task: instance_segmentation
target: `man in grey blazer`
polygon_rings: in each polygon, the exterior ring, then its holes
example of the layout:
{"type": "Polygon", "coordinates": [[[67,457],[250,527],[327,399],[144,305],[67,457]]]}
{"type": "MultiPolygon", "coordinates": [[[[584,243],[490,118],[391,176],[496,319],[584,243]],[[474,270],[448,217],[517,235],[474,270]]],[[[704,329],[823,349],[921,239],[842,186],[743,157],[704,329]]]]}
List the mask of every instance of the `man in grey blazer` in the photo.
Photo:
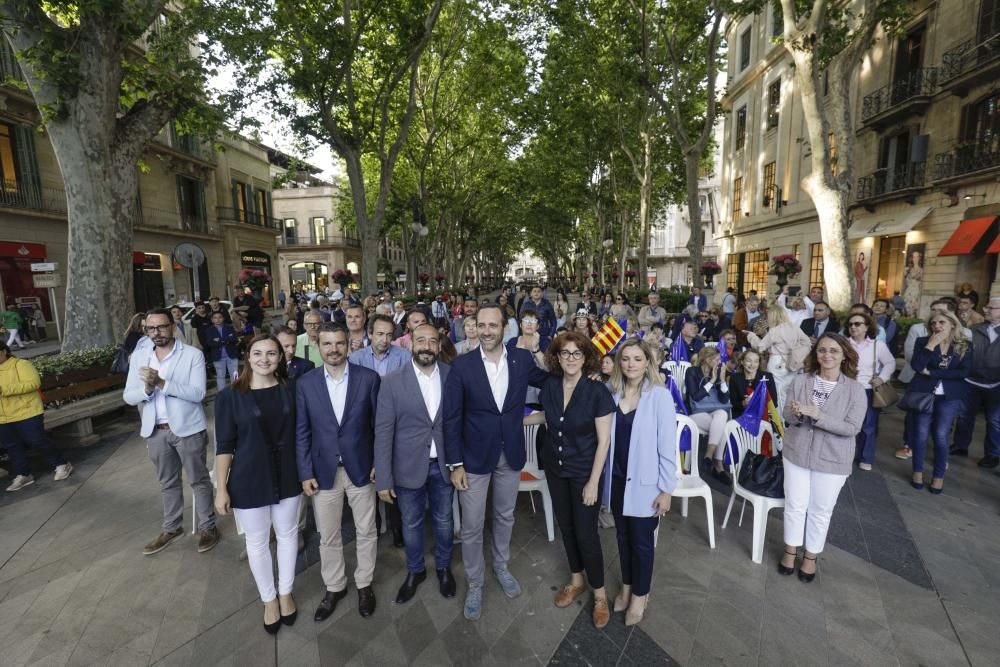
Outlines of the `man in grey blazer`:
{"type": "Polygon", "coordinates": [[[450,569],[453,541],[452,503],[454,490],[445,466],[442,408],[443,386],[449,372],[448,365],[438,363],[440,341],[438,331],[428,323],[417,327],[412,333],[412,362],[383,378],[378,398],[375,429],[375,480],[379,498],[388,503],[397,502],[402,513],[405,550],[408,574],[397,595],[396,604],[402,604],[411,599],[420,583],[426,579],[424,552],[424,526],[425,506],[429,503],[434,524],[435,546],[435,565],[441,594],[446,598],[455,597],[456,585],[450,569]]]}

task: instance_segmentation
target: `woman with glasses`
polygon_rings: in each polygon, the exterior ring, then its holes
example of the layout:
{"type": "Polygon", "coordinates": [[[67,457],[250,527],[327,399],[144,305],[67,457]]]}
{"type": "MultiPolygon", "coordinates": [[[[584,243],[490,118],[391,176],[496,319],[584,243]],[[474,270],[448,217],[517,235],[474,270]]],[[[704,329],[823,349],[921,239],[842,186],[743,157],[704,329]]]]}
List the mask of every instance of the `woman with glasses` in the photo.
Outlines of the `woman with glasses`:
{"type": "Polygon", "coordinates": [[[783,575],[793,575],[799,547],[804,546],[803,559],[797,577],[806,584],[816,577],[816,558],[824,548],[831,516],[841,489],[852,470],[856,436],[861,430],[867,409],[864,387],[856,381],[858,358],[850,342],[839,334],[824,333],[804,360],[805,373],[796,375],[790,384],[783,415],[787,425],[782,453],[783,459],[785,499],[784,518],[784,553],[778,565],[778,572],[783,575]]]}
{"type": "Polygon", "coordinates": [[[247,362],[238,379],[216,397],[215,417],[216,451],[215,469],[218,486],[214,503],[217,514],[226,515],[232,508],[245,534],[247,559],[264,606],[264,628],[270,634],[276,634],[282,624],[292,625],[298,613],[292,594],[298,546],[298,509],[302,489],[298,479],[295,442],[295,398],[287,379],[285,356],[278,339],[264,333],[253,338],[248,347],[247,362]],[[276,591],[269,539],[272,526],[277,540],[278,579],[276,591]]]}
{"type": "Polygon", "coordinates": [[[861,432],[857,436],[855,460],[861,470],[870,471],[874,462],[879,418],[882,409],[873,405],[874,389],[889,381],[895,369],[895,359],[884,342],[876,340],[878,333],[878,325],[872,317],[863,313],[856,313],[849,316],[846,327],[850,344],[858,356],[858,367],[857,380],[865,388],[868,407],[861,432]]]}
{"type": "Polygon", "coordinates": [[[552,374],[541,388],[539,398],[547,427],[542,457],[554,512],[560,528],[571,572],[570,581],[555,595],[554,604],[561,609],[570,606],[586,589],[588,582],[594,593],[593,623],[598,628],[606,627],[610,617],[604,582],[604,566],[598,529],[600,481],[609,449],[612,415],[615,405],[605,385],[588,377],[598,369],[599,353],[590,340],[576,332],[566,332],[555,339],[545,355],[552,374]]]}
{"type": "Polygon", "coordinates": [[[551,341],[550,337],[539,334],[539,319],[535,310],[526,307],[521,311],[520,321],[521,333],[518,337],[510,339],[507,343],[508,348],[513,349],[518,348],[525,349],[534,354],[539,352],[546,353],[551,341]]]}
{"type": "Polygon", "coordinates": [[[930,335],[916,339],[910,365],[915,374],[909,384],[908,391],[930,393],[933,397],[933,406],[930,412],[910,412],[914,434],[911,439],[913,474],[911,484],[916,490],[924,487],[924,462],[929,436],[934,437],[933,476],[929,491],[934,494],[941,494],[948,461],[950,432],[953,424],[971,397],[971,386],[965,380],[972,370],[973,355],[971,346],[957,317],[946,309],[933,314],[928,323],[930,335]]]}
{"type": "Polygon", "coordinates": [[[753,350],[747,350],[738,356],[738,370],[729,376],[729,394],[732,411],[732,418],[737,418],[744,414],[746,406],[755,390],[761,381],[765,382],[768,393],[775,406],[779,405],[777,391],[773,376],[769,372],[761,370],[761,361],[760,354],[753,350]]]}
{"type": "Polygon", "coordinates": [[[654,364],[652,351],[643,339],[629,339],[620,345],[611,379],[611,387],[616,405],[611,426],[611,445],[605,466],[602,502],[611,508],[614,516],[623,586],[614,603],[614,612],[626,611],[625,624],[631,627],[642,620],[651,586],[655,546],[655,533],[660,517],[670,509],[672,491],[677,485],[676,438],[676,415],[673,400],[654,364]]]}
{"type": "Polygon", "coordinates": [[[621,293],[617,293],[614,298],[614,302],[610,309],[610,315],[617,320],[629,319],[636,317],[632,309],[625,301],[624,295],[621,293]]]}

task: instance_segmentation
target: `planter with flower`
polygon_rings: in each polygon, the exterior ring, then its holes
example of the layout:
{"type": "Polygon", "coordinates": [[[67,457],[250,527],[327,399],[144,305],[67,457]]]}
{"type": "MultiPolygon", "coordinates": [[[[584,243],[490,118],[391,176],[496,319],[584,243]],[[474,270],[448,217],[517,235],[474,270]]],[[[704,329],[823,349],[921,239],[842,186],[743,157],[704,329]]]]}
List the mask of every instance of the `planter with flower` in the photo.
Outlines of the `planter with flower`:
{"type": "Polygon", "coordinates": [[[770,274],[777,276],[778,292],[780,293],[787,284],[789,279],[793,278],[802,272],[802,266],[798,259],[792,254],[786,254],[773,257],[772,260],[770,274]]]}
{"type": "Polygon", "coordinates": [[[439,288],[442,287],[446,278],[445,274],[441,272],[437,272],[435,275],[435,280],[438,284],[439,288]]]}
{"type": "Polygon", "coordinates": [[[712,260],[708,260],[701,263],[700,272],[704,278],[705,287],[712,287],[714,280],[714,276],[719,274],[722,270],[721,266],[716,262],[712,260]]]}
{"type": "Polygon", "coordinates": [[[249,290],[255,297],[259,298],[267,285],[272,281],[272,277],[262,270],[245,268],[239,273],[238,280],[240,286],[249,290]]]}
{"type": "Polygon", "coordinates": [[[423,271],[418,274],[418,279],[422,285],[426,285],[430,279],[430,275],[427,271],[423,271]]]}
{"type": "Polygon", "coordinates": [[[349,283],[353,281],[354,277],[351,271],[344,269],[339,269],[334,272],[332,277],[333,281],[339,285],[342,291],[349,283]]]}

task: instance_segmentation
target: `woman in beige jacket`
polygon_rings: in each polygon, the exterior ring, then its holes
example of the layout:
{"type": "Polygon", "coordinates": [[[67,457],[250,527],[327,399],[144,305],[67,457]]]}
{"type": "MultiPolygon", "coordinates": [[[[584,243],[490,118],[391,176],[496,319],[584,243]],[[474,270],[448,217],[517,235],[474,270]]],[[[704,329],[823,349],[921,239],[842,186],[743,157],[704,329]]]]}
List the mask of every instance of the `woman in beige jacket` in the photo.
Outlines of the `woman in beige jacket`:
{"type": "Polygon", "coordinates": [[[790,386],[783,416],[787,423],[782,453],[783,459],[785,499],[784,516],[784,553],[778,565],[779,574],[793,574],[798,547],[805,546],[798,579],[809,583],[815,576],[817,555],[823,550],[832,513],[841,489],[851,472],[855,451],[855,439],[862,427],[868,406],[865,388],[856,380],[859,358],[848,340],[839,334],[827,333],[821,337],[805,360],[805,373],[795,376],[790,386]]]}
{"type": "Polygon", "coordinates": [[[804,360],[809,353],[811,345],[809,339],[798,326],[791,322],[784,308],[773,307],[768,309],[767,314],[769,328],[767,333],[762,339],[751,331],[743,331],[752,348],[759,352],[768,354],[767,371],[771,373],[774,379],[778,396],[778,409],[783,415],[786,402],[786,393],[795,373],[802,369],[804,360]]]}

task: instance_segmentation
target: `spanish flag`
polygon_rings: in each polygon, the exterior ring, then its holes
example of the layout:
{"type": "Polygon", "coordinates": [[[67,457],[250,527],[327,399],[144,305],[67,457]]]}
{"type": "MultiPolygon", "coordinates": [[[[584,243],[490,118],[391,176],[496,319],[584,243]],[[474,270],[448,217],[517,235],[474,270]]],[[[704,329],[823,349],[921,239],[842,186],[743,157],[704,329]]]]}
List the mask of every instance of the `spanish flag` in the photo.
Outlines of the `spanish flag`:
{"type": "Polygon", "coordinates": [[[600,352],[602,356],[607,354],[610,350],[614,349],[625,336],[625,332],[620,324],[613,318],[609,317],[606,323],[597,332],[592,339],[592,342],[600,352]]]}

